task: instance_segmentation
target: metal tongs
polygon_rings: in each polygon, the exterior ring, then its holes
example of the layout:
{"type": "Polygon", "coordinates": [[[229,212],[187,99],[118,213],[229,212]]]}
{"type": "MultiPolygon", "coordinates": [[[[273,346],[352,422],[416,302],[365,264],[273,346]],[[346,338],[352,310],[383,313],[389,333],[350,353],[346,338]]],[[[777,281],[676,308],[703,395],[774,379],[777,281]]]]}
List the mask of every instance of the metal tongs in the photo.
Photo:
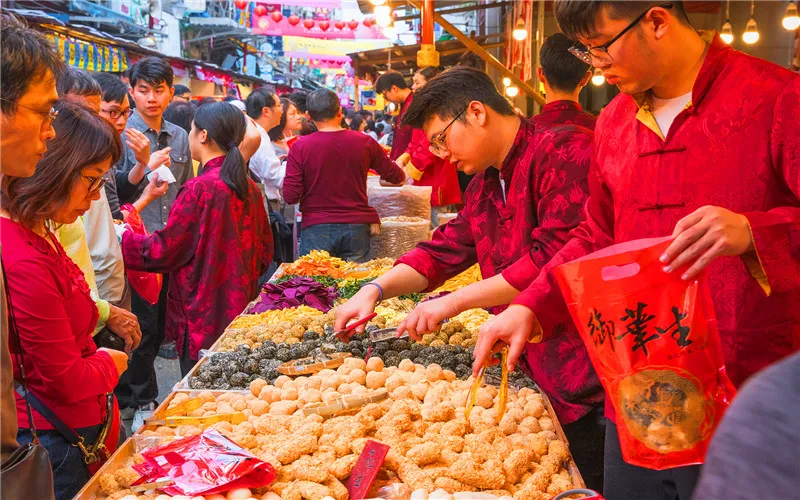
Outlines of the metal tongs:
{"type": "Polygon", "coordinates": [[[395,339],[401,339],[410,337],[407,330],[401,335],[397,337],[397,326],[393,327],[389,327],[381,329],[375,330],[369,333],[370,341],[373,343],[385,341],[395,339]]]}
{"type": "MultiPolygon", "coordinates": [[[[505,412],[508,396],[508,372],[507,363],[508,347],[503,347],[501,351],[501,378],[499,390],[499,396],[497,417],[496,422],[500,422],[505,412]]],[[[469,420],[472,409],[477,399],[477,394],[479,389],[483,384],[486,370],[489,365],[488,360],[481,368],[477,376],[474,380],[468,396],[465,408],[465,418],[467,426],[469,427],[469,420]]]]}

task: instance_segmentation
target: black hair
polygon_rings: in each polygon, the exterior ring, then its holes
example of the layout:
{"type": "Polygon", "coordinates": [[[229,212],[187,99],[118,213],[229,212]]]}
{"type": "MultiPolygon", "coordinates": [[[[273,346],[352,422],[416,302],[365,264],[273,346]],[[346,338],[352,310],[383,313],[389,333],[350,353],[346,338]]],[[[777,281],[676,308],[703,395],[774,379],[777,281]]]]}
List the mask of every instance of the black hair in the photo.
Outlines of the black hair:
{"type": "Polygon", "coordinates": [[[540,52],[540,65],[549,85],[557,90],[570,92],[574,91],[585,77],[590,66],[567,51],[574,44],[564,33],[555,33],[544,40],[540,52]]]}
{"type": "Polygon", "coordinates": [[[239,199],[245,200],[248,193],[248,172],[242,155],[239,149],[239,145],[244,137],[247,125],[244,115],[240,110],[226,103],[218,102],[200,107],[196,112],[193,122],[198,129],[207,131],[208,137],[214,141],[220,149],[226,153],[224,161],[221,167],[220,178],[232,189],[239,199]]]}
{"type": "Polygon", "coordinates": [[[371,119],[366,119],[366,124],[365,131],[372,132],[376,132],[376,126],[375,121],[371,119]]]}
{"type": "Polygon", "coordinates": [[[26,23],[14,14],[7,12],[2,12],[2,18],[0,26],[0,73],[2,77],[0,81],[0,110],[5,114],[13,116],[18,102],[26,92],[30,84],[46,76],[47,72],[51,72],[56,82],[66,67],[64,63],[52,44],[40,33],[28,27],[26,23]]]}
{"type": "MultiPolygon", "coordinates": [[[[514,116],[514,111],[508,100],[500,94],[491,78],[483,72],[474,68],[456,66],[442,73],[434,78],[418,91],[403,118],[403,124],[416,128],[421,128],[432,116],[437,116],[444,120],[453,118],[467,108],[470,102],[477,100],[501,115],[514,116]]],[[[465,120],[464,114],[459,120],[465,120]]]]}
{"type": "Polygon", "coordinates": [[[304,90],[298,90],[285,96],[293,102],[294,102],[301,114],[305,114],[307,111],[307,104],[308,92],[304,90]]]}
{"type": "Polygon", "coordinates": [[[368,119],[373,117],[373,115],[372,111],[363,109],[358,112],[364,119],[368,119]]]}
{"type": "Polygon", "coordinates": [[[191,125],[197,109],[189,102],[182,102],[174,102],[168,105],[162,117],[169,122],[179,126],[189,133],[191,130],[191,125]]]}
{"type": "Polygon", "coordinates": [[[651,8],[671,4],[673,13],[682,24],[690,25],[683,1],[664,2],[652,1],[611,1],[589,0],[555,0],[553,7],[554,14],[559,27],[566,36],[573,40],[579,37],[588,35],[594,30],[597,17],[603,6],[608,8],[608,14],[611,19],[625,19],[631,21],[643,12],[651,8]]]}
{"type": "Polygon", "coordinates": [[[247,115],[251,118],[256,119],[261,117],[264,107],[273,108],[275,105],[275,94],[267,89],[265,88],[259,88],[250,93],[245,102],[247,115]]]}
{"type": "Polygon", "coordinates": [[[471,67],[482,71],[485,69],[485,65],[482,59],[474,53],[469,51],[461,55],[458,60],[457,65],[462,66],[471,67]]]}
{"type": "Polygon", "coordinates": [[[115,75],[108,73],[99,73],[94,75],[94,79],[100,87],[102,92],[102,100],[106,102],[113,102],[122,103],[124,99],[128,94],[128,86],[120,80],[120,78],[115,75]]]}
{"type": "Polygon", "coordinates": [[[416,73],[420,74],[428,81],[440,73],[439,68],[432,66],[426,66],[428,67],[419,68],[416,73]]]}
{"type": "Polygon", "coordinates": [[[226,96],[229,97],[233,97],[234,99],[238,99],[239,94],[237,89],[233,88],[229,88],[226,93],[226,96]]]}
{"type": "Polygon", "coordinates": [[[351,122],[349,128],[355,131],[359,131],[359,129],[361,125],[364,121],[360,114],[356,114],[352,117],[351,122]]]}
{"type": "Polygon", "coordinates": [[[404,77],[399,72],[393,71],[388,71],[378,77],[374,87],[377,93],[381,94],[391,89],[392,86],[396,86],[399,89],[405,89],[409,88],[404,77]]]}
{"type": "Polygon", "coordinates": [[[81,69],[73,67],[68,67],[66,71],[61,74],[57,81],[56,86],[59,96],[63,97],[69,94],[81,96],[93,96],[102,95],[102,91],[100,86],[96,80],[87,72],[81,69]]]}
{"type": "Polygon", "coordinates": [[[282,107],[282,112],[281,119],[280,123],[268,131],[268,135],[272,141],[278,141],[282,138],[284,129],[285,129],[287,122],[287,117],[289,109],[293,106],[297,108],[296,104],[288,98],[280,98],[280,102],[282,107]]]}
{"type": "Polygon", "coordinates": [[[312,120],[319,121],[329,120],[335,118],[341,107],[339,97],[331,90],[323,88],[314,91],[309,94],[307,100],[307,111],[312,120]]]}
{"type": "Polygon", "coordinates": [[[169,87],[173,87],[173,71],[171,66],[167,60],[157,57],[148,57],[139,61],[132,67],[130,75],[130,84],[134,89],[140,80],[152,86],[157,86],[163,83],[169,87]]]}
{"type": "Polygon", "coordinates": [[[238,98],[228,95],[223,100],[223,102],[229,102],[233,101],[238,100],[238,98]]]}
{"type": "Polygon", "coordinates": [[[175,95],[182,95],[187,93],[191,93],[191,90],[187,86],[180,84],[176,84],[178,85],[174,85],[175,95]]]}
{"type": "Polygon", "coordinates": [[[202,98],[199,103],[198,108],[211,104],[218,102],[215,98],[208,96],[203,98],[202,98]]]}

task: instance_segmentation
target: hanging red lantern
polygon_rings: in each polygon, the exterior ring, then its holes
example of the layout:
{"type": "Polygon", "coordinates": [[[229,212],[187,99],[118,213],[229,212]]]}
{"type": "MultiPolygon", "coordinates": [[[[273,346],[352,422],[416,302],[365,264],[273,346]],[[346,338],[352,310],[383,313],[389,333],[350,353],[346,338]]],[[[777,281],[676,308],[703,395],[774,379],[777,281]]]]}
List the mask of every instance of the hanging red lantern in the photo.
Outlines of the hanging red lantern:
{"type": "Polygon", "coordinates": [[[347,25],[350,29],[351,30],[356,30],[359,24],[359,22],[355,20],[352,20],[348,22],[347,25]]]}
{"type": "Polygon", "coordinates": [[[307,29],[311,29],[314,27],[315,23],[313,19],[304,19],[303,22],[304,27],[307,29]]]}
{"type": "Polygon", "coordinates": [[[240,10],[244,10],[247,7],[249,2],[246,0],[235,0],[234,3],[235,7],[240,10]]]}
{"type": "Polygon", "coordinates": [[[265,6],[260,4],[255,6],[253,11],[254,15],[259,16],[265,16],[267,12],[267,10],[265,6]]]}
{"type": "Polygon", "coordinates": [[[326,31],[328,30],[330,26],[330,22],[327,20],[323,20],[319,22],[319,26],[322,31],[326,31]]]}
{"type": "Polygon", "coordinates": [[[269,24],[269,20],[265,17],[260,17],[257,22],[258,29],[265,30],[268,28],[269,24]]]}
{"type": "Polygon", "coordinates": [[[373,19],[369,18],[368,18],[363,21],[363,25],[369,28],[373,25],[373,19]]]}
{"type": "Polygon", "coordinates": [[[300,23],[301,19],[296,15],[291,15],[288,19],[288,23],[292,26],[296,26],[300,23]]]}
{"type": "Polygon", "coordinates": [[[341,30],[346,26],[346,23],[343,21],[340,20],[336,21],[334,25],[336,29],[341,30]]]}
{"type": "Polygon", "coordinates": [[[278,11],[275,11],[270,14],[271,19],[275,22],[278,23],[283,19],[283,17],[282,13],[278,11]]]}

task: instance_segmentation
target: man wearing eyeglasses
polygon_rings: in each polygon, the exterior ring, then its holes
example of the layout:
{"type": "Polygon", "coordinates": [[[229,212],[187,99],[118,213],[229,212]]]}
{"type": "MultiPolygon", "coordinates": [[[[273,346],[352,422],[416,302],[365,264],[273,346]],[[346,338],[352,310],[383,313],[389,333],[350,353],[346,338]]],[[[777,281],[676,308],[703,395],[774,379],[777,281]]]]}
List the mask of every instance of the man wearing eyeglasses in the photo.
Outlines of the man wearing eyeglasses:
{"type": "Polygon", "coordinates": [[[174,86],[174,93],[173,97],[172,102],[191,102],[192,94],[190,89],[186,85],[178,84],[174,86]]]}
{"type": "MultiPolygon", "coordinates": [[[[477,301],[484,306],[496,301],[512,301],[512,306],[481,329],[474,370],[499,340],[514,347],[526,345],[532,331],[541,330],[545,342],[572,320],[554,279],[553,268],[615,243],[671,235],[674,240],[660,260],[666,273],[681,269],[681,279],[690,280],[707,268],[728,375],[737,386],[755,372],[800,348],[800,142],[800,75],[733,50],[714,33],[698,33],[690,26],[681,2],[589,2],[558,0],[553,8],[562,31],[578,42],[570,52],[603,71],[607,81],[623,91],[606,108],[597,122],[585,218],[558,254],[541,270],[529,256],[481,286],[493,291],[492,301],[477,301]]],[[[691,498],[700,466],[654,471],[624,463],[615,425],[607,426],[605,496],[611,500],[637,498],[691,498]]],[[[613,409],[607,404],[606,415],[613,420],[613,409]]]]}
{"type": "MultiPolygon", "coordinates": [[[[366,317],[380,300],[408,293],[432,290],[477,262],[485,279],[496,275],[530,252],[539,266],[544,266],[563,244],[569,231],[579,223],[586,195],[592,131],[575,125],[539,127],[519,117],[486,74],[472,67],[457,67],[446,71],[431,80],[417,93],[404,118],[409,126],[424,130],[431,152],[455,165],[458,170],[475,176],[465,194],[465,205],[456,218],[436,230],[431,241],[422,243],[399,259],[393,269],[363,288],[348,302],[337,308],[336,329],[342,328],[352,319],[366,317]]],[[[531,376],[548,395],[570,441],[574,458],[586,481],[594,488],[601,489],[604,424],[602,416],[604,393],[575,328],[571,326],[553,342],[529,345],[526,352],[531,376]]],[[[399,333],[406,331],[415,339],[439,328],[441,321],[467,309],[448,301],[446,297],[421,303],[398,328],[399,333]]]]}

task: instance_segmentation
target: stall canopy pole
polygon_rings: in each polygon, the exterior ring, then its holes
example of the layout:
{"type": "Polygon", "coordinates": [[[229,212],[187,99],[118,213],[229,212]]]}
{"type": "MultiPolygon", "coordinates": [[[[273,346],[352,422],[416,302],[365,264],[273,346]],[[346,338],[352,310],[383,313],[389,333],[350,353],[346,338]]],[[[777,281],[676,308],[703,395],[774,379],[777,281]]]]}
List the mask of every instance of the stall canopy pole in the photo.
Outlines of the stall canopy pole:
{"type": "MultiPolygon", "coordinates": [[[[469,50],[473,52],[484,60],[490,65],[502,73],[503,76],[510,78],[512,82],[541,105],[545,105],[545,100],[539,92],[534,87],[520,79],[515,73],[511,71],[501,62],[472,39],[465,35],[458,29],[436,12],[432,11],[435,22],[442,26],[445,30],[457,39],[469,50]]],[[[421,0],[408,0],[411,5],[418,9],[421,9],[421,0]]]]}
{"type": "Polygon", "coordinates": [[[436,50],[434,39],[434,9],[433,0],[423,0],[421,11],[421,19],[422,31],[420,51],[417,54],[417,66],[420,68],[431,66],[438,67],[440,63],[440,59],[439,54],[436,50]]]}

